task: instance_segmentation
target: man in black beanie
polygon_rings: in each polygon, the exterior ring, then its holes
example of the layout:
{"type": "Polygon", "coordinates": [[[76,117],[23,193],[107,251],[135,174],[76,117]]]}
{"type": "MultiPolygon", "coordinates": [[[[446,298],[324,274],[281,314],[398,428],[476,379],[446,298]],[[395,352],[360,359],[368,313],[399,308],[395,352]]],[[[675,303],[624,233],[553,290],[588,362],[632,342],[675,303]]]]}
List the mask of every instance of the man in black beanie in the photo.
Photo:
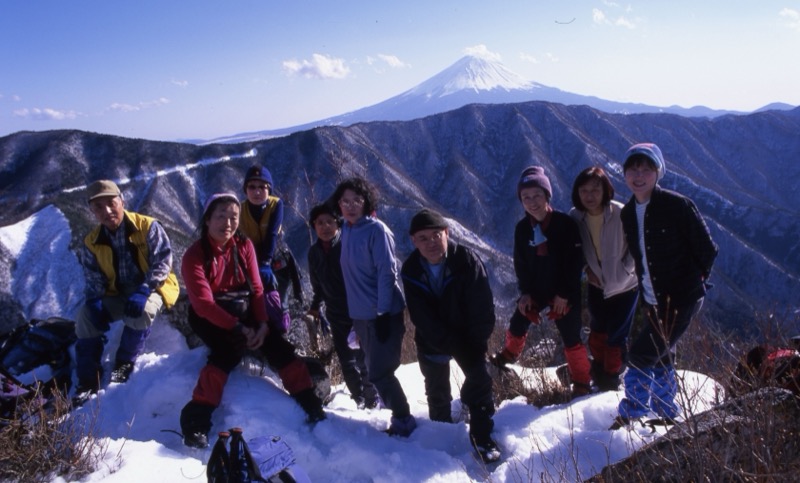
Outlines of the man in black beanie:
{"type": "Polygon", "coordinates": [[[401,270],[407,305],[414,326],[419,365],[423,375],[431,420],[452,423],[451,409],[450,360],[454,359],[464,373],[465,379],[460,393],[462,401],[470,410],[470,441],[484,462],[497,461],[501,456],[498,446],[492,438],[494,406],[491,379],[487,371],[485,355],[488,347],[488,340],[495,325],[494,302],[486,270],[481,260],[472,250],[449,240],[449,230],[446,220],[437,211],[422,209],[412,218],[409,233],[416,250],[408,257],[401,270]]]}

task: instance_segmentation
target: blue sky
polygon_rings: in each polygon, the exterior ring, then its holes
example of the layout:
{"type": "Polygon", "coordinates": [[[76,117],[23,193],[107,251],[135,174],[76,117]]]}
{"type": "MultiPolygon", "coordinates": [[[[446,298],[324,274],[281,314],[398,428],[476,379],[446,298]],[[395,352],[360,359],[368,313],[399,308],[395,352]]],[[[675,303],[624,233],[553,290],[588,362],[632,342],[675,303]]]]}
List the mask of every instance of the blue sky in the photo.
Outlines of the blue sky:
{"type": "Polygon", "coordinates": [[[337,115],[385,100],[433,76],[469,52],[480,51],[498,58],[509,68],[527,79],[564,90],[613,100],[688,107],[700,105],[721,109],[752,110],[777,101],[800,106],[800,0],[746,0],[694,2],[529,1],[513,0],[494,2],[407,0],[403,2],[297,1],[130,1],[92,0],[69,2],[54,0],[0,1],[0,136],[22,130],[79,129],[139,138],[165,140],[217,137],[236,133],[286,127],[337,115]]]}

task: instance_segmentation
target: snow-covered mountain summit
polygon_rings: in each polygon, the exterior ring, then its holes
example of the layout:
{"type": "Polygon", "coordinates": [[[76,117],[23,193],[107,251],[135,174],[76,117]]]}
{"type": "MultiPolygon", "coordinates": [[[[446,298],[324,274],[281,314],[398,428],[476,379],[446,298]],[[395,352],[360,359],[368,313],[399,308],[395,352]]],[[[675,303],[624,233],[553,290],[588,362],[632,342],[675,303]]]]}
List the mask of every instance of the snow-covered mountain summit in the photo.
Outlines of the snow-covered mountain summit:
{"type": "Polygon", "coordinates": [[[491,91],[497,89],[505,91],[520,90],[527,90],[538,85],[526,79],[505,67],[501,62],[481,56],[467,55],[443,71],[401,95],[406,97],[419,96],[430,98],[442,97],[462,91],[491,91]]]}
{"type": "Polygon", "coordinates": [[[250,142],[280,136],[324,126],[349,126],[357,123],[377,121],[408,121],[457,109],[469,104],[504,104],[534,101],[544,101],[568,105],[585,105],[610,113],[671,113],[686,116],[697,116],[714,117],[735,112],[729,111],[719,111],[700,106],[685,108],[677,106],[660,107],[641,104],[610,101],[591,96],[572,93],[531,81],[510,70],[496,57],[469,54],[463,57],[439,73],[406,91],[379,103],[340,115],[300,125],[279,129],[236,134],[207,141],[201,144],[250,142]]]}

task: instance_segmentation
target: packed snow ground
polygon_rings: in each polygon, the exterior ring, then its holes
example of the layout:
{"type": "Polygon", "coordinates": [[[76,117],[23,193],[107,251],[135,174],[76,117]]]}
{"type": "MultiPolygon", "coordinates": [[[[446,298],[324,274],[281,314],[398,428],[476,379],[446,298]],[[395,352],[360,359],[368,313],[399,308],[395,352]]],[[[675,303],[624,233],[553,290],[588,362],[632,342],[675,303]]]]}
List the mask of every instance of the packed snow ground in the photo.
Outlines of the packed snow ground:
{"type": "MultiPolygon", "coordinates": [[[[503,462],[486,467],[477,461],[467,439],[466,423],[446,424],[429,421],[422,380],[417,364],[402,365],[398,373],[420,427],[407,439],[388,436],[380,431],[388,427],[389,410],[358,410],[342,386],[335,387],[333,400],[326,409],[329,418],[313,427],[306,424],[304,413],[282,389],[279,380],[270,370],[261,375],[257,369],[243,363],[231,375],[220,408],[214,413],[212,443],[216,432],[240,425],[246,438],[279,435],[293,450],[298,463],[314,482],[423,481],[539,481],[542,474],[545,481],[578,481],[599,472],[603,466],[621,459],[664,432],[652,433],[649,428],[638,427],[633,430],[608,431],[622,393],[615,392],[591,395],[566,404],[538,409],[525,403],[522,398],[501,403],[495,418],[495,437],[504,454],[503,462]]],[[[77,414],[97,421],[96,436],[106,439],[107,449],[101,467],[85,481],[155,481],[172,482],[205,479],[204,466],[211,451],[185,448],[179,436],[162,430],[179,430],[179,412],[190,396],[206,354],[204,347],[189,350],[179,332],[162,322],[153,331],[146,354],[139,359],[131,379],[125,384],[111,384],[77,414]]],[[[683,372],[682,377],[685,407],[689,398],[696,413],[713,401],[716,385],[702,375],[683,372]]],[[[453,364],[454,412],[458,413],[458,384],[461,374],[453,364]]],[[[105,360],[108,365],[121,329],[115,326],[105,360]]]]}
{"type": "MultiPolygon", "coordinates": [[[[220,407],[213,416],[212,443],[216,432],[237,426],[243,427],[245,438],[279,435],[293,450],[298,464],[314,482],[374,482],[539,481],[580,481],[600,471],[607,464],[618,461],[664,432],[642,427],[608,431],[622,392],[594,394],[571,403],[538,409],[521,399],[502,402],[495,417],[495,437],[505,454],[502,462],[487,467],[477,461],[467,439],[467,425],[463,422],[450,424],[429,421],[422,380],[417,364],[402,365],[398,373],[420,426],[408,439],[387,436],[381,431],[388,426],[389,410],[358,410],[343,386],[334,387],[334,398],[326,409],[329,418],[313,427],[306,424],[304,413],[283,390],[277,376],[242,363],[231,375],[220,407]]],[[[139,359],[131,379],[125,384],[110,384],[75,414],[96,421],[95,434],[108,445],[101,467],[85,481],[123,482],[134,481],[170,482],[202,480],[210,451],[185,448],[179,436],[162,430],[179,430],[179,412],[189,399],[200,368],[205,364],[206,350],[202,347],[190,351],[181,335],[163,321],[157,325],[149,341],[147,353],[139,359]]],[[[705,408],[714,399],[716,383],[697,373],[682,372],[682,386],[696,413],[705,408]]],[[[108,367],[121,330],[119,322],[112,331],[105,362],[108,367]]],[[[457,388],[462,375],[453,363],[454,413],[459,413],[457,388]]],[[[530,378],[534,385],[539,377],[530,378]]]]}
{"type": "MultiPolygon", "coordinates": [[[[607,392],[584,397],[570,403],[537,409],[520,398],[502,402],[496,414],[494,435],[504,454],[501,462],[486,466],[477,461],[467,438],[467,425],[462,421],[451,425],[428,420],[422,377],[416,364],[403,365],[397,372],[419,426],[408,439],[387,436],[381,431],[388,426],[389,410],[358,410],[342,385],[333,388],[334,397],[326,409],[328,419],[311,427],[304,422],[304,413],[284,391],[277,376],[242,363],[231,375],[220,407],[214,414],[211,442],[218,431],[237,426],[244,428],[244,437],[279,436],[293,449],[298,464],[314,482],[344,482],[579,481],[595,474],[608,464],[621,460],[665,431],[639,427],[629,430],[608,431],[622,392],[607,392]]],[[[201,367],[205,364],[206,350],[202,347],[190,350],[180,333],[160,317],[128,383],[109,385],[73,415],[93,423],[93,433],[107,447],[98,470],[83,481],[125,482],[134,481],[161,482],[204,481],[209,450],[186,449],[180,437],[168,430],[179,430],[179,412],[189,399],[201,367]]],[[[57,209],[48,208],[36,214],[38,218],[0,229],[0,241],[16,259],[27,256],[26,263],[14,265],[10,286],[15,297],[22,302],[26,317],[72,316],[82,287],[75,259],[58,233],[70,233],[66,220],[57,209]],[[70,274],[72,286],[62,281],[65,274],[70,274]]],[[[712,405],[720,390],[715,382],[698,373],[680,372],[681,403],[688,413],[697,413],[712,405]]],[[[104,358],[108,375],[121,330],[121,323],[113,324],[104,358]]],[[[463,376],[453,363],[454,414],[459,414],[458,389],[463,376]]],[[[539,371],[517,369],[532,384],[538,384],[539,371]]]]}

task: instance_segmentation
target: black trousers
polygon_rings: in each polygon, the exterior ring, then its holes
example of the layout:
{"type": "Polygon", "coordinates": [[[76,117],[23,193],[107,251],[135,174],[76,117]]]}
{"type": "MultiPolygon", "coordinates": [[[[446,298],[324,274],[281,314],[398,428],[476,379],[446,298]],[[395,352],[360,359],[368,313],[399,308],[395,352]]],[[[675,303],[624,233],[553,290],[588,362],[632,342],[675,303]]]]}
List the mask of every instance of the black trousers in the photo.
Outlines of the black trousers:
{"type": "MultiPolygon", "coordinates": [[[[461,401],[470,409],[470,434],[477,437],[488,437],[493,428],[494,406],[492,388],[492,380],[488,372],[483,354],[473,354],[467,359],[455,357],[456,362],[464,374],[464,381],[460,391],[461,401]]],[[[435,421],[452,422],[450,405],[452,398],[449,362],[442,363],[433,360],[418,350],[418,362],[424,378],[430,418],[435,421]]]]}

